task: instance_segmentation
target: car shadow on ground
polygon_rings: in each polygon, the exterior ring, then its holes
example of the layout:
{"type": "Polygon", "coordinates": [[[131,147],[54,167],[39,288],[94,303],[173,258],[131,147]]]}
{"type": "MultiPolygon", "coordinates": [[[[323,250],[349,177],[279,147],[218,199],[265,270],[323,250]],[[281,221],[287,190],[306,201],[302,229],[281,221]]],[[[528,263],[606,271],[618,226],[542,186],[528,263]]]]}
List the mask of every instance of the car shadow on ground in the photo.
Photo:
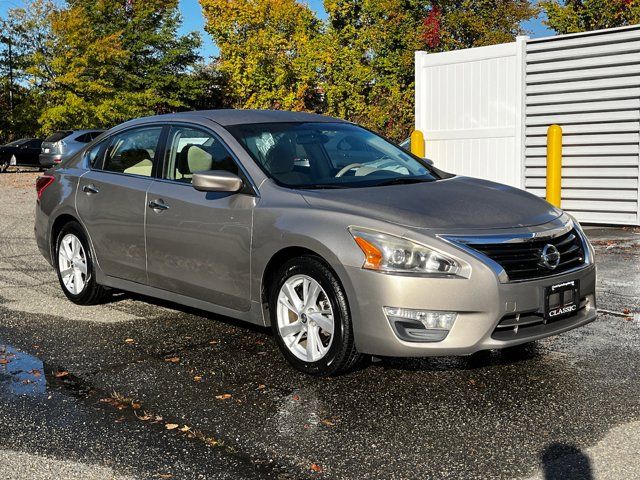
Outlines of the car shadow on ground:
{"type": "MultiPolygon", "coordinates": [[[[436,371],[473,370],[496,366],[516,364],[537,358],[544,354],[544,349],[536,342],[498,350],[492,350],[480,351],[467,356],[407,357],[381,357],[366,355],[347,375],[367,368],[372,364],[385,369],[412,371],[436,371]]],[[[272,328],[254,324],[165,300],[134,293],[114,291],[104,300],[104,304],[116,303],[131,300],[174,310],[190,315],[206,318],[215,322],[220,322],[230,326],[273,337],[272,328]]]]}

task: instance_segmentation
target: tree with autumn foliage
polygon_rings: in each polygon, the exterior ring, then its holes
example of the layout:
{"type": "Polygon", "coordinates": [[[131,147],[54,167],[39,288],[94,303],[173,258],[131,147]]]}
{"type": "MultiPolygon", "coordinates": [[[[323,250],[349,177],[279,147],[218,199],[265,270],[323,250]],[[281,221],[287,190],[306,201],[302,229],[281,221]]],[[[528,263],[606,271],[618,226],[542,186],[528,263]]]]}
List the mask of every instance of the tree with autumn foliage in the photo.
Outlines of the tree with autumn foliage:
{"type": "Polygon", "coordinates": [[[414,51],[419,50],[440,51],[509,41],[522,32],[520,23],[536,14],[528,0],[442,0],[438,2],[421,0],[325,0],[324,5],[329,19],[322,23],[307,6],[295,0],[200,0],[206,20],[205,30],[210,33],[220,50],[218,65],[221,74],[225,79],[231,106],[246,108],[276,108],[317,111],[356,121],[397,140],[404,138],[413,127],[414,97],[414,51]]]}
{"type": "Polygon", "coordinates": [[[323,87],[326,92],[326,112],[354,120],[399,141],[407,136],[414,124],[414,51],[421,50],[435,52],[480,46],[511,41],[522,32],[521,23],[536,14],[536,9],[526,0],[465,0],[461,1],[443,0],[438,1],[408,0],[324,0],[329,20],[324,40],[323,87]]]}
{"type": "Polygon", "coordinates": [[[219,49],[217,65],[221,75],[226,78],[227,96],[231,106],[238,108],[276,108],[300,110],[314,110],[320,108],[317,67],[319,54],[314,50],[320,31],[321,23],[309,8],[294,0],[200,0],[206,21],[205,30],[211,35],[219,49]]]}
{"type": "Polygon", "coordinates": [[[640,23],[640,0],[545,0],[541,5],[547,16],[545,24],[560,34],[575,33],[579,32],[632,25],[640,23]]]}

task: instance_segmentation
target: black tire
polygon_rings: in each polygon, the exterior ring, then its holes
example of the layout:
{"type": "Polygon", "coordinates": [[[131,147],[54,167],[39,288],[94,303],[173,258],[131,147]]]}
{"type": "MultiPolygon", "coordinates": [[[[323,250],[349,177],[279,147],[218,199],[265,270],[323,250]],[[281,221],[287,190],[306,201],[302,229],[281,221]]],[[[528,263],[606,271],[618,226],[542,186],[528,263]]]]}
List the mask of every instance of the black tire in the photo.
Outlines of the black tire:
{"type": "Polygon", "coordinates": [[[9,166],[9,160],[5,160],[0,160],[0,173],[3,173],[7,171],[9,166]]]}
{"type": "Polygon", "coordinates": [[[95,270],[90,246],[83,229],[79,223],[72,221],[63,226],[57,236],[54,251],[54,263],[60,285],[67,298],[78,305],[94,305],[100,303],[104,298],[106,294],[106,289],[97,283],[95,277],[95,270]],[[61,274],[59,260],[59,251],[62,240],[68,234],[72,234],[76,236],[82,245],[85,254],[85,258],[87,269],[84,288],[77,294],[70,292],[65,285],[61,274]]]}
{"type": "Polygon", "coordinates": [[[283,264],[275,276],[269,290],[269,308],[272,330],[277,344],[287,361],[299,371],[316,376],[323,376],[336,375],[351,370],[362,358],[355,347],[352,322],[345,292],[336,276],[319,258],[312,256],[305,256],[292,259],[283,264]],[[286,346],[278,328],[277,313],[277,304],[279,291],[287,279],[300,274],[309,276],[319,283],[324,290],[333,310],[334,322],[334,336],[328,351],[320,360],[313,362],[306,362],[295,356],[286,346]]]}

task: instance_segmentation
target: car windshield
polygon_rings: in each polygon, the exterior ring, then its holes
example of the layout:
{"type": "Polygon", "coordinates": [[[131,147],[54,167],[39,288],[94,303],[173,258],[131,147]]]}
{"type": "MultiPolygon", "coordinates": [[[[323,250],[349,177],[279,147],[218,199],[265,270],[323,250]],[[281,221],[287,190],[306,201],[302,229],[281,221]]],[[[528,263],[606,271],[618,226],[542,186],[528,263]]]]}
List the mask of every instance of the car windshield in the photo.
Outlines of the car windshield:
{"type": "Polygon", "coordinates": [[[6,146],[19,146],[27,142],[30,139],[20,139],[18,140],[17,140],[7,143],[6,146]]]}
{"type": "Polygon", "coordinates": [[[436,173],[417,158],[379,136],[360,127],[346,123],[331,123],[310,122],[306,123],[278,123],[235,125],[227,128],[268,175],[282,185],[297,188],[346,188],[377,186],[392,184],[425,182],[439,179],[436,173]]]}

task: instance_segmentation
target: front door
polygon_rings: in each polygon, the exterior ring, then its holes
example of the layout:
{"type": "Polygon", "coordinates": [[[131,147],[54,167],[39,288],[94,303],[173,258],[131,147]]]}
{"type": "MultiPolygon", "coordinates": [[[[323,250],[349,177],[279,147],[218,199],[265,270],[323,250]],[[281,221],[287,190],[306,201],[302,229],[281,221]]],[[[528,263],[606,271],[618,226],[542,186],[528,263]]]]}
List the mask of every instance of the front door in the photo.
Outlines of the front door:
{"type": "Polygon", "coordinates": [[[226,170],[238,174],[238,165],[227,149],[212,132],[186,126],[175,126],[170,129],[167,141],[165,166],[162,178],[153,182],[148,192],[146,223],[147,257],[149,285],[237,310],[246,311],[250,308],[250,254],[252,215],[256,198],[252,194],[196,191],[191,185],[192,172],[207,170],[226,170]]]}
{"type": "Polygon", "coordinates": [[[146,193],[152,182],[152,173],[162,127],[149,127],[129,130],[116,135],[100,143],[86,153],[94,168],[80,178],[76,199],[78,212],[91,238],[98,264],[106,275],[144,284],[147,284],[145,243],[144,236],[144,219],[146,211],[146,193]]]}

